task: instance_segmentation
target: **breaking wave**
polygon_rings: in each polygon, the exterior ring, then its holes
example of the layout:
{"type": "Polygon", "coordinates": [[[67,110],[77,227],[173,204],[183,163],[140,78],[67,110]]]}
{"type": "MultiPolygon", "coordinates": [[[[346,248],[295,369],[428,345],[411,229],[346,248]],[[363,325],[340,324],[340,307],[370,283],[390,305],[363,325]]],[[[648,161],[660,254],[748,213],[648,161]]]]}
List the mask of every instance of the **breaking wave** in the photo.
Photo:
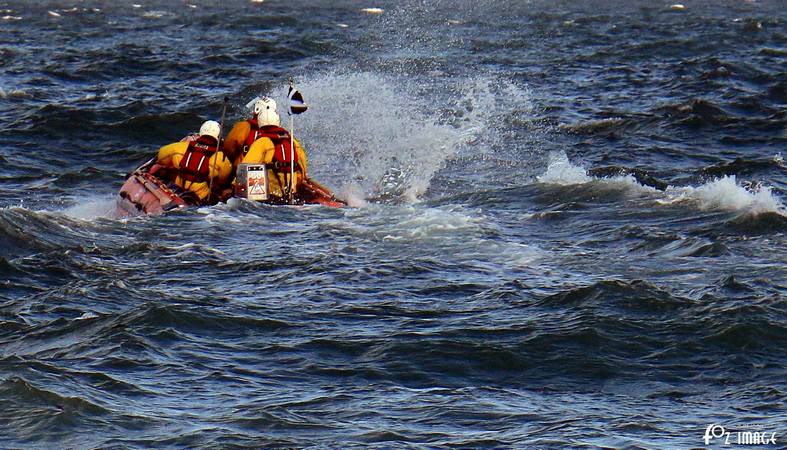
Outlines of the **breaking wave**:
{"type": "Polygon", "coordinates": [[[25,98],[30,97],[30,94],[24,90],[18,89],[13,89],[7,90],[0,87],[0,99],[19,98],[25,98]]]}
{"type": "Polygon", "coordinates": [[[719,178],[697,187],[672,187],[667,190],[667,203],[674,203],[688,200],[697,203],[702,210],[715,210],[740,211],[755,214],[771,212],[778,213],[785,213],[785,208],[781,201],[774,194],[768,186],[747,187],[742,185],[734,175],[719,178]]]}
{"type": "Polygon", "coordinates": [[[636,176],[629,174],[604,177],[590,176],[589,171],[578,165],[571,163],[564,152],[557,152],[552,154],[546,171],[535,179],[540,183],[564,186],[584,184],[598,184],[653,195],[657,204],[694,204],[703,210],[736,211],[748,214],[776,213],[783,216],[787,215],[787,210],[778,196],[770,187],[756,183],[743,183],[734,175],[725,175],[697,186],[676,186],[668,185],[663,189],[658,189],[640,182],[636,176]]]}
{"type": "Polygon", "coordinates": [[[656,190],[654,187],[641,184],[634,175],[628,173],[624,170],[614,171],[610,172],[619,174],[608,176],[592,176],[589,171],[580,166],[571,163],[564,152],[552,152],[550,156],[548,167],[544,173],[536,177],[537,182],[544,184],[550,184],[563,186],[567,186],[590,183],[597,183],[611,187],[640,192],[652,192],[656,190]]]}

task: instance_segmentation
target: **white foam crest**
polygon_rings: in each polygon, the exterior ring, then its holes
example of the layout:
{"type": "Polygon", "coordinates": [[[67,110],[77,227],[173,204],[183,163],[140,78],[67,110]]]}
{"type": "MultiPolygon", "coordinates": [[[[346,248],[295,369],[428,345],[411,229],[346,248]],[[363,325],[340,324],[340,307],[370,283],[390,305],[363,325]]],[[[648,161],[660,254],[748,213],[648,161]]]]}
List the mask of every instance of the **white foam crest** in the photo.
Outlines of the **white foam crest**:
{"type": "Polygon", "coordinates": [[[30,97],[30,94],[29,94],[23,90],[16,89],[6,90],[0,87],[0,98],[4,99],[9,98],[23,98],[30,97]]]}
{"type": "Polygon", "coordinates": [[[116,207],[116,199],[113,195],[111,198],[103,197],[91,197],[82,199],[76,204],[64,210],[62,213],[71,218],[86,220],[94,220],[98,218],[114,218],[116,207]]]}
{"type": "Polygon", "coordinates": [[[393,225],[387,229],[383,239],[392,241],[422,239],[440,237],[454,237],[472,235],[480,231],[478,220],[466,214],[454,210],[443,208],[419,208],[407,217],[402,217],[393,225]]]}
{"type": "Polygon", "coordinates": [[[775,212],[787,216],[787,209],[770,187],[759,185],[753,187],[742,185],[734,175],[722,177],[697,187],[693,186],[677,187],[669,186],[663,194],[654,188],[643,185],[630,175],[618,176],[606,178],[598,178],[589,176],[584,168],[571,163],[564,152],[552,152],[550,156],[548,167],[545,173],[537,178],[537,182],[565,186],[592,183],[602,183],[606,185],[621,187],[628,190],[657,194],[661,197],[655,201],[663,205],[691,202],[697,202],[701,210],[742,211],[753,214],[768,212],[775,212]]]}
{"type": "Polygon", "coordinates": [[[196,208],[196,213],[202,215],[207,222],[212,223],[243,223],[246,219],[238,214],[238,209],[246,202],[253,202],[245,199],[235,198],[230,198],[227,203],[220,203],[210,206],[201,206],[196,208]]]}
{"type": "Polygon", "coordinates": [[[76,320],[89,320],[94,319],[99,317],[95,312],[91,311],[86,311],[88,312],[85,312],[80,316],[75,319],[76,320]]]}
{"type": "Polygon", "coordinates": [[[225,257],[226,255],[224,252],[218,249],[207,245],[195,243],[187,243],[182,245],[170,246],[164,246],[162,247],[168,250],[175,251],[174,255],[163,256],[163,258],[180,259],[192,255],[196,253],[201,254],[206,254],[218,257],[225,257]]]}
{"type": "Polygon", "coordinates": [[[599,185],[640,193],[652,193],[657,191],[655,188],[641,184],[635,177],[629,174],[606,177],[595,177],[588,175],[586,170],[582,167],[574,164],[569,161],[564,151],[550,153],[549,163],[545,173],[536,177],[538,182],[546,184],[551,184],[565,186],[593,183],[599,185]]]}
{"type": "Polygon", "coordinates": [[[174,16],[174,14],[170,12],[166,11],[154,10],[150,10],[152,11],[148,11],[144,12],[142,16],[145,18],[152,19],[159,19],[165,17],[170,17],[174,16]]]}
{"type": "Polygon", "coordinates": [[[496,223],[478,212],[455,206],[433,207],[425,207],[421,205],[412,205],[395,207],[375,205],[364,210],[350,211],[348,218],[355,219],[341,224],[353,223],[353,232],[363,234],[370,233],[377,239],[393,244],[398,243],[405,245],[427,245],[431,248],[441,248],[437,251],[453,258],[466,258],[473,261],[487,261],[491,264],[502,264],[508,267],[519,269],[530,266],[532,262],[540,258],[543,254],[538,248],[515,242],[490,239],[487,235],[496,227],[496,223]],[[371,215],[375,220],[373,225],[362,225],[371,215]]]}
{"type": "Polygon", "coordinates": [[[558,152],[551,152],[549,156],[549,163],[545,173],[537,177],[538,182],[546,184],[569,185],[588,183],[594,179],[587,175],[586,170],[580,166],[575,165],[570,162],[564,151],[558,152]]]}
{"type": "Polygon", "coordinates": [[[743,211],[755,214],[766,212],[776,212],[782,214],[787,213],[784,205],[772,191],[770,187],[764,186],[759,186],[755,188],[748,188],[740,184],[735,175],[721,177],[698,187],[671,187],[666,191],[667,199],[664,203],[677,203],[685,201],[694,201],[699,203],[699,207],[704,210],[743,211]]]}
{"type": "Polygon", "coordinates": [[[464,249],[475,249],[483,239],[484,231],[483,220],[470,212],[461,208],[449,206],[441,207],[426,207],[422,204],[393,206],[372,204],[367,208],[346,211],[346,220],[341,221],[341,228],[350,227],[353,233],[380,241],[410,245],[421,243],[437,244],[441,247],[454,247],[464,249]]]}

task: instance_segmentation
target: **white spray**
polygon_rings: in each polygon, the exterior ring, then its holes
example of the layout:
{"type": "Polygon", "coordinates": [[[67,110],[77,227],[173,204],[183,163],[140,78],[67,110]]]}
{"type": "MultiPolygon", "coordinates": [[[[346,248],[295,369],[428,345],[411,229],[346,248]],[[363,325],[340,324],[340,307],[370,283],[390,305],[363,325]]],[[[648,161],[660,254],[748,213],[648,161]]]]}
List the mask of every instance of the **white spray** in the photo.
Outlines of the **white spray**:
{"type": "Polygon", "coordinates": [[[312,108],[299,123],[301,139],[309,151],[311,173],[318,179],[324,179],[352,199],[357,196],[390,196],[413,202],[427,190],[435,173],[442,168],[448,159],[457,154],[482,154],[491,152],[492,144],[506,138],[498,132],[497,119],[499,115],[509,111],[514,102],[519,109],[530,111],[529,91],[487,76],[472,80],[454,80],[447,78],[439,89],[426,95],[411,90],[410,83],[395,76],[369,72],[351,73],[332,72],[299,79],[299,86],[312,108]]]}

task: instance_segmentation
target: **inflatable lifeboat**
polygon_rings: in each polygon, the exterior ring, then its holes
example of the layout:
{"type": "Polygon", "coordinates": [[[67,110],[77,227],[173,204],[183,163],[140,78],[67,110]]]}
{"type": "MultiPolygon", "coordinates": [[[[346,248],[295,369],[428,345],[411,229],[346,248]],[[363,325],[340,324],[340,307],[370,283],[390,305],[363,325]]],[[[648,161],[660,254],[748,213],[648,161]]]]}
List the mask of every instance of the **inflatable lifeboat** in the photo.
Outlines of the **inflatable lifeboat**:
{"type": "MultiPolygon", "coordinates": [[[[183,190],[167,180],[167,170],[155,163],[154,158],[130,173],[119,192],[116,204],[116,216],[123,217],[142,215],[155,215],[174,210],[200,205],[195,196],[189,191],[183,190]]],[[[301,205],[316,204],[331,207],[344,207],[347,203],[335,197],[329,189],[311,179],[307,178],[302,182],[292,203],[273,202],[268,193],[267,171],[265,165],[253,165],[241,164],[238,168],[236,182],[234,186],[234,197],[276,205],[301,205]]]]}

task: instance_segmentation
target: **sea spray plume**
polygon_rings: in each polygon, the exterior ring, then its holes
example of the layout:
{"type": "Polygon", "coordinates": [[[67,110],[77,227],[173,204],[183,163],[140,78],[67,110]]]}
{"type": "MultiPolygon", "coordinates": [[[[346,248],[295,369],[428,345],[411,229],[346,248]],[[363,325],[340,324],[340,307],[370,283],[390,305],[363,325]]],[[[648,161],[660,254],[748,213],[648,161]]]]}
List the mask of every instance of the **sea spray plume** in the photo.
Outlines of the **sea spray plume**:
{"type": "Polygon", "coordinates": [[[458,154],[481,155],[493,152],[496,145],[508,145],[513,141],[498,126],[501,119],[513,109],[527,112],[531,110],[529,92],[507,81],[481,76],[476,79],[450,79],[440,88],[429,94],[423,94],[423,87],[415,94],[409,87],[409,79],[401,79],[395,76],[369,72],[330,72],[301,78],[301,90],[309,97],[314,113],[303,117],[301,128],[305,145],[309,148],[316,176],[328,180],[344,180],[341,189],[359,191],[368,196],[396,197],[411,202],[426,192],[435,173],[440,170],[448,159],[458,154]]]}
{"type": "Polygon", "coordinates": [[[457,32],[470,18],[485,15],[486,6],[500,2],[471,2],[449,3],[433,0],[405,2],[380,14],[362,18],[374,22],[374,36],[361,37],[364,52],[342,68],[315,75],[299,76],[304,94],[322,111],[304,120],[302,137],[310,149],[314,170],[322,172],[330,165],[330,173],[318,177],[328,180],[342,180],[339,191],[356,200],[365,197],[373,197],[382,201],[414,201],[427,191],[435,174],[454,156],[462,157],[464,173],[456,178],[466,178],[472,186],[480,182],[477,173],[499,172],[495,183],[511,184],[521,180],[522,166],[528,166],[533,153],[539,151],[538,140],[531,139],[535,126],[530,92],[523,84],[484,68],[467,65],[461,74],[448,67],[455,67],[455,58],[463,54],[468,42],[457,32]],[[316,134],[329,139],[311,139],[316,134]],[[326,116],[333,122],[326,126],[326,116]]]}
{"type": "Polygon", "coordinates": [[[370,73],[330,73],[311,78],[303,78],[300,89],[310,98],[313,114],[303,117],[302,129],[304,142],[310,150],[315,170],[327,170],[329,175],[319,175],[326,179],[344,180],[343,190],[356,183],[366,195],[372,195],[378,190],[383,179],[394,170],[408,175],[402,181],[403,191],[409,191],[412,199],[424,191],[432,174],[450,152],[449,144],[457,140],[457,131],[451,127],[437,124],[421,113],[417,99],[411,98],[400,89],[396,81],[381,75],[370,73]]]}
{"type": "Polygon", "coordinates": [[[114,218],[116,207],[116,199],[113,195],[109,197],[103,196],[91,196],[79,199],[77,203],[69,207],[63,211],[65,215],[74,219],[93,220],[100,218],[114,218]]]}

